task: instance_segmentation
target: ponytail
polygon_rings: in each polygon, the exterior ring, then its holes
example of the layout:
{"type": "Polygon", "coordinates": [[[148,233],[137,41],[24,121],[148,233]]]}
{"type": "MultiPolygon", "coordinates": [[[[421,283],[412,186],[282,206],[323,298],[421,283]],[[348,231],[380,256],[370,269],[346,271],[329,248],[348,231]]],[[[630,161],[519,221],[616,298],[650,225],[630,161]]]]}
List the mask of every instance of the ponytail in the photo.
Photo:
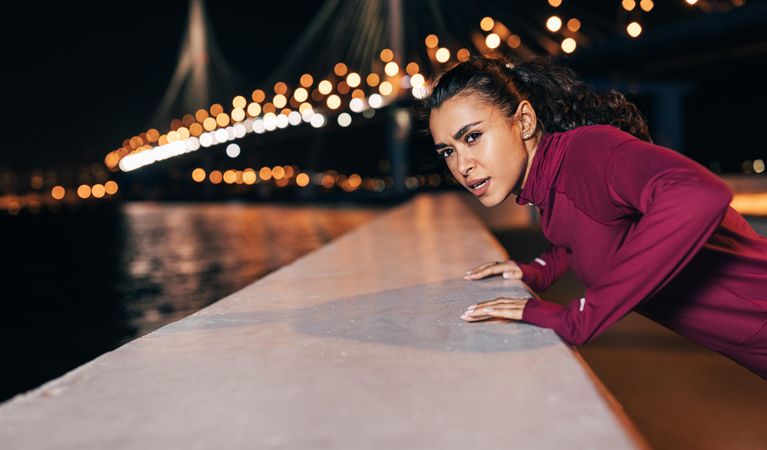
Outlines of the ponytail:
{"type": "Polygon", "coordinates": [[[651,141],[646,122],[635,105],[615,90],[600,94],[579,79],[573,70],[553,63],[543,58],[534,58],[513,66],[499,59],[483,57],[474,57],[455,66],[440,76],[429,96],[421,101],[416,110],[419,117],[427,122],[431,110],[439,107],[447,100],[459,94],[474,94],[497,105],[510,117],[521,101],[528,100],[533,107],[544,132],[562,132],[584,125],[605,124],[612,125],[646,141],[651,141]]]}

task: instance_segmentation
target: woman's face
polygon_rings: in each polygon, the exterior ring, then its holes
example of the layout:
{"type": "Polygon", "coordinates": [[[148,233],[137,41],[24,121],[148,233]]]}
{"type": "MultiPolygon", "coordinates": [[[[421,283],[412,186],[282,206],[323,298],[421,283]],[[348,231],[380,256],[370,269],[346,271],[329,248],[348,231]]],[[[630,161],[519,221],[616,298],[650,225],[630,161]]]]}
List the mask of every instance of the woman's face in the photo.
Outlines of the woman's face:
{"type": "Polygon", "coordinates": [[[524,108],[531,108],[528,102],[523,102],[517,110],[514,119],[510,119],[497,106],[470,95],[457,95],[444,102],[440,107],[431,111],[429,122],[430,131],[435,143],[435,150],[445,161],[454,178],[476,196],[484,206],[491,207],[500,204],[513,192],[517,195],[521,191],[534,153],[522,138],[519,116],[524,108]]]}

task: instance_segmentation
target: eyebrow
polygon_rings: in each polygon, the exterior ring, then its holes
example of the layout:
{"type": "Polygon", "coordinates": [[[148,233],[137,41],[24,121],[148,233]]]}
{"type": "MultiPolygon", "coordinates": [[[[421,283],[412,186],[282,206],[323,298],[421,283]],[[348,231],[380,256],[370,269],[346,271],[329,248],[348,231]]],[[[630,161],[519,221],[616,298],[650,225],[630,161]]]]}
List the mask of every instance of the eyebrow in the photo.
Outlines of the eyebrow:
{"type": "MultiPolygon", "coordinates": [[[[478,121],[476,122],[470,123],[465,125],[456,132],[453,137],[456,140],[460,139],[460,138],[469,128],[482,122],[483,121],[478,121]]],[[[435,144],[434,150],[439,150],[443,148],[448,146],[448,144],[440,143],[436,144],[435,144]]]]}

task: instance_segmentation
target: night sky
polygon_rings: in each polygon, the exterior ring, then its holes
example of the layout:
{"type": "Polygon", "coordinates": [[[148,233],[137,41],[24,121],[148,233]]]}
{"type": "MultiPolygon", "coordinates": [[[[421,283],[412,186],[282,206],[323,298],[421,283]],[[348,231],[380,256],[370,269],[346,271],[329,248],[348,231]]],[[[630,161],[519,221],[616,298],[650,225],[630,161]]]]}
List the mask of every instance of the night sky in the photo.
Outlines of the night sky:
{"type": "MultiPolygon", "coordinates": [[[[106,153],[120,146],[122,140],[154,126],[149,121],[172,77],[186,24],[188,3],[184,0],[154,2],[141,0],[97,6],[89,2],[21,2],[5,8],[2,20],[4,99],[2,122],[3,147],[0,167],[21,170],[83,165],[102,161],[106,153]]],[[[247,85],[246,95],[263,81],[320,8],[322,1],[284,2],[207,2],[205,6],[215,39],[225,59],[247,85]]],[[[752,129],[761,122],[752,112],[757,98],[762,97],[759,70],[765,55],[765,39],[749,37],[746,42],[730,49],[735,58],[703,67],[692,65],[690,70],[678,72],[679,76],[696,75],[702,88],[690,104],[693,112],[686,120],[698,123],[730,108],[739,119],[740,129],[752,129]],[[738,56],[740,47],[751,53],[738,56]]],[[[694,135],[687,141],[698,150],[701,163],[716,158],[721,148],[734,142],[738,158],[756,157],[764,153],[753,134],[733,136],[724,125],[698,127],[693,123],[694,135]]],[[[578,2],[591,8],[598,4],[613,21],[619,1],[608,3],[578,2]]],[[[691,52],[691,61],[706,52],[709,44],[703,43],[691,52]]],[[[627,62],[622,60],[614,67],[597,67],[596,71],[606,73],[627,62]]],[[[693,15],[675,4],[673,14],[693,15]]],[[[477,27],[472,18],[466,18],[468,26],[477,27]]],[[[472,8],[480,15],[482,8],[469,4],[472,8]]]]}
{"type": "MultiPolygon", "coordinates": [[[[5,82],[2,133],[5,138],[0,167],[21,168],[41,168],[80,161],[87,163],[102,161],[106,153],[120,146],[122,140],[146,129],[149,120],[172,77],[186,24],[187,0],[161,1],[111,2],[100,7],[91,2],[53,2],[43,5],[36,2],[23,2],[14,5],[12,13],[6,8],[0,29],[2,34],[5,82]]],[[[291,36],[311,19],[321,2],[301,2],[304,6],[278,10],[278,2],[209,2],[206,6],[209,21],[224,57],[243,79],[253,80],[253,86],[270,73],[270,61],[276,61],[292,42],[291,36]]]]}

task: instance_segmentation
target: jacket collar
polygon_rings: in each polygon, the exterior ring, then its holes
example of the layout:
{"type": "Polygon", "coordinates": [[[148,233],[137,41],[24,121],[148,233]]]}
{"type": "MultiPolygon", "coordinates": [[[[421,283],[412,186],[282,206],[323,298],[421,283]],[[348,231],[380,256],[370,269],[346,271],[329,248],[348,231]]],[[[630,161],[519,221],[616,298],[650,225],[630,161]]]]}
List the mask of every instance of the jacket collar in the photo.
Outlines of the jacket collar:
{"type": "Polygon", "coordinates": [[[520,205],[527,205],[531,204],[540,207],[547,203],[551,187],[552,188],[565,154],[566,145],[570,134],[566,132],[556,132],[554,133],[546,133],[542,136],[532,161],[530,170],[522,190],[515,201],[520,205]]]}

